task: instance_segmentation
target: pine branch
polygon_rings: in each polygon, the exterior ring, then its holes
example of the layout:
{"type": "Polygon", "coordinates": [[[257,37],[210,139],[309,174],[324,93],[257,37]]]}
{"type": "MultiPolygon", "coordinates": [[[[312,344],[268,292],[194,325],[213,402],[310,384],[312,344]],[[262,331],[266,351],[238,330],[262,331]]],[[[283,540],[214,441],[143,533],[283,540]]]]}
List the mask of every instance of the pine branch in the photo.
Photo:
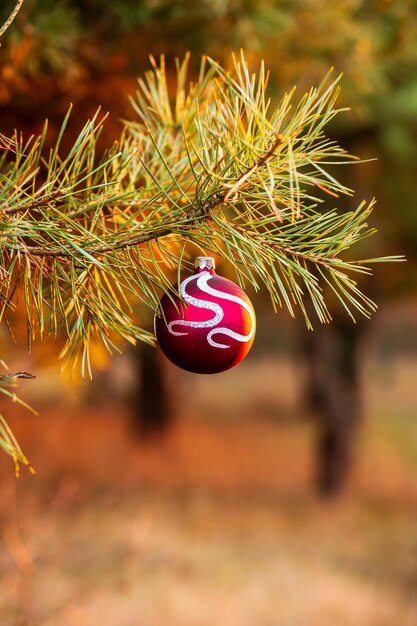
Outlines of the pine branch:
{"type": "Polygon", "coordinates": [[[256,290],[264,283],[275,306],[286,306],[293,315],[297,304],[311,326],[304,299],[311,298],[320,321],[331,320],[324,298],[328,284],[351,314],[355,308],[367,316],[375,305],[357,289],[354,273],[369,271],[361,262],[342,259],[346,250],[372,232],[366,222],[373,205],[360,204],[357,211],[346,213],[323,209],[323,195],[333,198],[353,194],[329,170],[354,158],[324,134],[326,126],[340,111],[335,105],[339,87],[328,78],[293,105],[294,92],[284,95],[281,102],[273,105],[267,95],[268,76],[262,64],[257,74],[251,74],[242,54],[231,74],[210,59],[203,59],[200,75],[194,84],[187,77],[188,57],[177,65],[177,90],[170,94],[164,60],[139,81],[139,89],[132,103],[138,119],[125,122],[120,138],[101,158],[97,158],[97,140],[103,121],[98,114],[86,124],[66,156],[60,155],[60,146],[67,122],[65,118],[55,148],[46,156],[43,148],[47,127],[39,138],[25,142],[16,136],[13,151],[5,149],[0,159],[0,256],[3,279],[0,292],[0,317],[15,306],[20,292],[24,297],[30,338],[63,328],[68,339],[61,356],[75,361],[80,357],[84,371],[90,372],[89,351],[93,342],[101,341],[109,351],[117,349],[118,339],[153,341],[153,335],[144,328],[138,318],[138,300],[157,311],[160,293],[170,287],[172,270],[185,264],[194,247],[222,255],[234,268],[240,283],[250,282],[256,290]]]}
{"type": "MultiPolygon", "coordinates": [[[[19,476],[20,468],[20,464],[26,466],[32,474],[34,471],[28,460],[22,451],[20,446],[4,417],[0,413],[0,446],[5,452],[11,456],[14,463],[16,476],[19,476]]],[[[16,395],[10,388],[15,386],[16,379],[32,379],[36,377],[27,372],[18,372],[13,374],[0,373],[0,393],[9,397],[13,402],[17,402],[33,412],[33,409],[20,399],[16,395]]]]}
{"type": "MultiPolygon", "coordinates": [[[[267,289],[275,308],[285,306],[293,316],[298,306],[310,328],[312,323],[305,299],[310,299],[320,322],[332,321],[327,305],[330,290],[353,319],[356,311],[369,317],[376,306],[358,287],[354,276],[369,273],[369,263],[397,259],[399,257],[359,260],[345,257],[346,252],[375,231],[366,224],[374,204],[362,202],[355,211],[345,212],[327,207],[323,197],[333,199],[354,193],[334,177],[333,169],[354,159],[324,132],[337,113],[338,80],[331,82],[329,77],[294,104],[294,90],[273,105],[267,94],[268,77],[262,64],[257,74],[251,74],[242,54],[230,74],[211,59],[204,59],[196,83],[188,80],[188,57],[177,65],[177,88],[174,94],[169,91],[164,59],[139,81],[139,89],[132,101],[137,120],[125,121],[119,140],[99,158],[96,143],[104,120],[98,112],[84,127],[65,156],[60,147],[70,113],[65,118],[55,146],[45,154],[46,123],[42,134],[25,142],[19,135],[4,143],[0,159],[0,318],[11,329],[7,313],[23,305],[26,312],[29,342],[48,333],[65,337],[61,353],[64,367],[70,365],[91,376],[91,347],[98,341],[111,353],[119,349],[121,341],[154,343],[154,335],[143,325],[143,304],[157,312],[161,293],[170,289],[174,271],[178,277],[196,250],[218,254],[234,268],[239,283],[267,289]]],[[[18,462],[28,463],[4,421],[0,416],[0,445],[18,462]]],[[[6,375],[0,376],[0,392],[15,398],[7,387],[13,380],[6,375]]]]}
{"type": "MultiPolygon", "coordinates": [[[[216,193],[190,212],[187,216],[172,224],[163,225],[155,231],[140,234],[136,236],[119,241],[89,246],[80,241],[78,245],[91,255],[96,255],[146,243],[177,232],[184,226],[196,225],[201,218],[209,218],[211,211],[228,200],[249,178],[253,172],[260,169],[272,157],[281,140],[279,137],[272,141],[270,147],[264,152],[252,166],[247,168],[233,183],[230,190],[216,193]]],[[[52,257],[73,257],[75,251],[56,247],[21,245],[9,248],[24,255],[52,257]]],[[[24,207],[26,211],[32,211],[66,194],[66,192],[57,191],[44,198],[34,200],[24,207]]],[[[12,215],[21,211],[21,207],[0,206],[0,210],[5,214],[12,215]]]]}

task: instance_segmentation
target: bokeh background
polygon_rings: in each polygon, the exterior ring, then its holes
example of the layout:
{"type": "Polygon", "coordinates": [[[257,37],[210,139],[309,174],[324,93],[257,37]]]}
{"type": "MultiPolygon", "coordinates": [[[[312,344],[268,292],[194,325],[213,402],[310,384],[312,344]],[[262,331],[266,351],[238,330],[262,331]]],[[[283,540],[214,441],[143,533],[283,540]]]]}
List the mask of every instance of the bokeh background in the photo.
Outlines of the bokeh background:
{"type": "MultiPolygon", "coordinates": [[[[136,77],[149,68],[149,55],[165,54],[170,69],[190,49],[195,69],[206,52],[226,64],[241,47],[255,68],[262,58],[270,70],[271,93],[277,98],[296,84],[299,95],[322,79],[331,66],[343,74],[340,105],[350,107],[329,130],[343,146],[366,161],[336,172],[357,194],[344,202],[356,205],[364,198],[378,198],[373,221],[379,232],[359,251],[364,258],[381,254],[406,254],[407,263],[380,265],[363,287],[381,306],[372,319],[351,324],[335,306],[333,325],[307,333],[301,322],[273,312],[263,294],[253,295],[259,321],[258,337],[248,358],[234,370],[213,377],[188,374],[167,363],[156,350],[140,347],[110,359],[97,352],[94,381],[70,381],[60,375],[57,341],[44,341],[26,353],[24,326],[14,342],[4,327],[1,331],[2,358],[12,370],[31,370],[38,378],[20,385],[19,394],[40,412],[36,416],[1,399],[1,407],[37,472],[35,477],[24,471],[17,481],[9,458],[0,456],[0,624],[6,626],[356,626],[414,626],[417,622],[417,308],[416,278],[417,240],[417,3],[413,0],[185,0],[176,3],[163,0],[27,0],[0,48],[0,133],[9,134],[16,128],[27,134],[39,132],[48,116],[51,145],[70,102],[74,103],[70,136],[99,105],[110,112],[102,142],[109,145],[121,130],[120,118],[132,116],[127,97],[136,87],[136,77]]],[[[2,2],[0,14],[6,18],[14,3],[2,2]]],[[[218,272],[228,273],[227,263],[218,272]]]]}

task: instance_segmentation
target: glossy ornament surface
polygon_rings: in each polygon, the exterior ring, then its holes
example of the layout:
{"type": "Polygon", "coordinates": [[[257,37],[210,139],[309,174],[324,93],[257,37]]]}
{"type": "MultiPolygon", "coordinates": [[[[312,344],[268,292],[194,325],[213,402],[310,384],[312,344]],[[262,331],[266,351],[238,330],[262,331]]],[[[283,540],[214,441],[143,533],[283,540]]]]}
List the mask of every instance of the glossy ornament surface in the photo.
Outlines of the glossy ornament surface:
{"type": "Polygon", "coordinates": [[[219,373],[237,365],[248,353],[255,337],[256,323],[255,313],[249,298],[237,284],[216,274],[214,270],[214,260],[210,257],[197,257],[195,272],[181,282],[178,290],[182,298],[173,293],[162,297],[160,302],[161,316],[155,316],[155,334],[160,347],[167,358],[176,365],[190,372],[205,374],[219,373]]]}

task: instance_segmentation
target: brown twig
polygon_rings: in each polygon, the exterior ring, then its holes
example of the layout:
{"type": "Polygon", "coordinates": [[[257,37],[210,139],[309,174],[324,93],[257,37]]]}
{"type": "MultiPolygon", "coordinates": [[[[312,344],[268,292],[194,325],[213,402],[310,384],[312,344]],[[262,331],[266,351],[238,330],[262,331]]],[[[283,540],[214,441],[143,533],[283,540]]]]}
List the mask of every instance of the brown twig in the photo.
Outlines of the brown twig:
{"type": "Polygon", "coordinates": [[[10,16],[9,17],[0,29],[0,39],[4,33],[9,27],[15,18],[19,11],[24,1],[25,0],[17,0],[16,4],[10,16]]]}
{"type": "Polygon", "coordinates": [[[36,376],[24,371],[20,371],[13,374],[0,374],[0,382],[5,382],[10,381],[16,379],[34,379],[36,376]]]}
{"type": "MultiPolygon", "coordinates": [[[[250,178],[251,174],[265,164],[275,154],[275,150],[282,141],[281,136],[277,135],[269,144],[266,150],[253,165],[244,170],[234,181],[231,189],[224,190],[214,193],[188,215],[174,223],[165,224],[153,231],[140,233],[124,240],[110,243],[106,242],[88,247],[86,251],[90,255],[98,255],[142,244],[178,232],[182,228],[194,223],[203,218],[207,218],[212,210],[229,199],[231,190],[235,191],[250,178]]],[[[10,248],[22,254],[27,255],[50,257],[72,257],[74,250],[55,247],[49,248],[42,246],[33,246],[20,245],[10,248]]],[[[6,212],[10,209],[5,207],[2,212],[6,212]]],[[[36,203],[37,207],[40,203],[40,199],[36,203]]]]}
{"type": "Polygon", "coordinates": [[[233,184],[225,196],[224,200],[226,201],[230,199],[244,184],[250,177],[252,173],[264,165],[270,157],[274,155],[276,149],[281,142],[282,144],[282,137],[279,135],[277,135],[274,141],[271,142],[267,150],[253,165],[249,167],[243,172],[241,174],[233,184]]]}
{"type": "Polygon", "coordinates": [[[8,216],[23,212],[35,210],[44,205],[58,198],[68,194],[68,190],[56,190],[49,194],[40,198],[31,199],[31,200],[27,205],[21,206],[10,206],[6,200],[0,204],[0,212],[8,216]]]}
{"type": "Polygon", "coordinates": [[[310,262],[316,265],[322,265],[327,267],[333,263],[338,261],[337,257],[331,258],[322,258],[311,255],[307,253],[301,252],[287,246],[281,244],[274,240],[275,241],[268,240],[255,231],[251,231],[239,226],[234,226],[235,230],[236,230],[244,235],[249,236],[251,239],[261,241],[268,244],[272,248],[279,251],[288,256],[310,262]]]}

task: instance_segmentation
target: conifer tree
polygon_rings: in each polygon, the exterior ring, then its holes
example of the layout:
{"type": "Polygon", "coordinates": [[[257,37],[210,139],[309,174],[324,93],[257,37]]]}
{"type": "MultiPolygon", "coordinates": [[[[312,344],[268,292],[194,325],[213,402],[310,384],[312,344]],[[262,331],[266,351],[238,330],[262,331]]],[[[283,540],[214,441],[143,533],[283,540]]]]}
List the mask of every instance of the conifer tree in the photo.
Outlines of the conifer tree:
{"type": "MultiPolygon", "coordinates": [[[[372,314],[376,305],[357,285],[358,276],[370,273],[369,265],[388,258],[360,260],[354,258],[354,245],[375,231],[367,224],[374,202],[359,202],[355,211],[338,211],[336,198],[354,193],[333,176],[333,168],[355,159],[326,134],[327,126],[342,110],[337,105],[340,81],[329,76],[299,98],[293,89],[276,103],[268,96],[268,72],[262,64],[253,72],[242,53],[229,72],[211,58],[203,57],[197,78],[193,82],[188,73],[189,57],[176,63],[176,86],[172,89],[167,79],[164,58],[152,62],[152,68],[139,80],[137,93],[131,98],[132,117],[124,122],[118,140],[99,157],[97,143],[105,118],[99,111],[86,124],[65,153],[60,149],[70,113],[65,117],[53,150],[44,150],[47,124],[40,136],[27,139],[18,134],[2,140],[0,159],[1,290],[0,295],[0,321],[10,327],[9,312],[23,306],[27,321],[29,343],[46,335],[63,333],[66,341],[60,356],[64,367],[80,367],[83,374],[91,375],[90,349],[98,341],[111,353],[124,341],[154,343],[154,336],[141,319],[139,303],[157,312],[160,295],[170,288],[173,276],[190,267],[195,253],[214,254],[228,261],[240,285],[267,290],[274,308],[286,307],[292,316],[298,310],[310,329],[314,322],[331,323],[326,297],[332,291],[349,317],[372,314]]],[[[28,463],[2,416],[0,427],[0,445],[16,462],[28,463]]],[[[0,378],[0,391],[13,396],[8,386],[17,378],[31,375],[21,372],[0,378]]]]}

